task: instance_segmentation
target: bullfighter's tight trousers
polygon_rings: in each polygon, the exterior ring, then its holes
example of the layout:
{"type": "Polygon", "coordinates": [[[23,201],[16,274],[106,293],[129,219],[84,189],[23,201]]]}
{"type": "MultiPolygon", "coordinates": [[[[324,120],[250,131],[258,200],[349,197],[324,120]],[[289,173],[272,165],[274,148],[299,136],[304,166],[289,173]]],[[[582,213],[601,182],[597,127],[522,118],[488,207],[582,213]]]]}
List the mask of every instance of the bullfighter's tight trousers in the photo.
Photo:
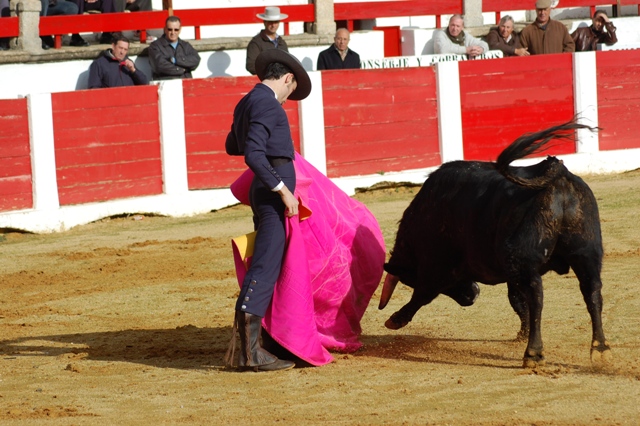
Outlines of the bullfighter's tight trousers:
{"type": "MultiPolygon", "coordinates": [[[[250,189],[249,198],[253,213],[254,227],[257,232],[255,241],[254,250],[249,269],[244,279],[241,291],[236,303],[236,310],[263,317],[270,303],[280,271],[286,243],[284,220],[285,207],[279,194],[265,187],[258,178],[254,177],[250,189]]],[[[296,180],[293,162],[290,162],[274,168],[290,191],[294,193],[296,180]]]]}

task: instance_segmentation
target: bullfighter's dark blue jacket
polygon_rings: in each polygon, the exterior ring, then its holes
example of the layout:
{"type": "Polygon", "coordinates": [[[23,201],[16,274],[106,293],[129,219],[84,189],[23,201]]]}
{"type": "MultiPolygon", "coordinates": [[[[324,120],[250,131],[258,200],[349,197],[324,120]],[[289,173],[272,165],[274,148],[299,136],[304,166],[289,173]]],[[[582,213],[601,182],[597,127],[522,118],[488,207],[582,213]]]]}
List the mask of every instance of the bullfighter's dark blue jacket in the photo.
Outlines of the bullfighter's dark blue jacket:
{"type": "Polygon", "coordinates": [[[240,147],[243,147],[246,164],[255,174],[267,189],[272,189],[278,186],[281,180],[269,161],[268,157],[294,158],[294,148],[287,116],[285,110],[276,98],[275,93],[271,88],[259,82],[236,106],[230,136],[236,139],[240,147]]]}

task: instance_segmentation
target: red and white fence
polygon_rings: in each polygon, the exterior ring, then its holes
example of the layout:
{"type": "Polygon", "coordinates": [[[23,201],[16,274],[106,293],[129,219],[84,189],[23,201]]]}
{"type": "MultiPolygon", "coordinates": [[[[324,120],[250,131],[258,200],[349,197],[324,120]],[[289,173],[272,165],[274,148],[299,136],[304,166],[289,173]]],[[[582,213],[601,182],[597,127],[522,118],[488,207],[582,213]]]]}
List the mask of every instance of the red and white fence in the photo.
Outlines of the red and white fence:
{"type": "MultiPolygon", "coordinates": [[[[434,67],[310,72],[314,89],[305,101],[285,103],[296,149],[347,192],[382,181],[423,181],[429,172],[444,162],[458,159],[491,160],[508,144],[523,133],[540,130],[569,120],[577,113],[583,123],[602,126],[601,133],[579,132],[577,143],[558,144],[545,154],[559,155],[575,173],[623,171],[640,167],[640,142],[633,120],[640,103],[640,50],[626,50],[439,63],[434,67]]],[[[227,187],[245,168],[242,157],[228,157],[223,148],[236,102],[256,84],[256,77],[221,77],[217,78],[166,81],[159,85],[30,95],[25,99],[0,100],[0,226],[39,232],[59,231],[111,215],[141,212],[169,215],[192,215],[236,203],[227,187]]]]}

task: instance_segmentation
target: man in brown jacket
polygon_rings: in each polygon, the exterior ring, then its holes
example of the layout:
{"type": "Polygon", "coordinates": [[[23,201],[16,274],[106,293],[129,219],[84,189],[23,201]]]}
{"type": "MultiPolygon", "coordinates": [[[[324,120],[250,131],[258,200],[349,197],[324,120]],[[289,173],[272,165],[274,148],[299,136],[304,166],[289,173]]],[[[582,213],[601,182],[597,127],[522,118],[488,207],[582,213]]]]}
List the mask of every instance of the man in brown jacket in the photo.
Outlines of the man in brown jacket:
{"type": "Polygon", "coordinates": [[[498,50],[502,51],[505,57],[512,56],[529,56],[527,49],[521,47],[519,34],[514,31],[514,21],[512,17],[507,15],[500,19],[498,27],[491,30],[485,39],[491,50],[498,50]]]}
{"type": "Polygon", "coordinates": [[[576,51],[593,51],[597,50],[597,44],[602,43],[609,45],[617,43],[616,28],[609,19],[605,11],[601,10],[598,10],[593,14],[592,25],[588,27],[582,27],[575,30],[571,35],[572,38],[576,46],[576,51]],[[605,27],[607,31],[603,31],[605,27]]]}
{"type": "Polygon", "coordinates": [[[279,49],[288,52],[288,47],[284,38],[278,35],[277,31],[279,27],[280,21],[287,18],[288,14],[280,14],[280,7],[266,7],[264,14],[257,14],[256,16],[264,21],[264,29],[260,31],[257,35],[252,38],[247,47],[246,64],[246,70],[254,76],[256,73],[255,61],[259,54],[264,51],[270,49],[279,49]]]}
{"type": "Polygon", "coordinates": [[[565,25],[558,21],[550,19],[551,0],[537,0],[536,5],[536,11],[537,17],[536,21],[526,27],[522,32],[520,36],[520,42],[523,48],[526,48],[531,55],[540,54],[571,52],[575,52],[575,45],[565,25]]]}

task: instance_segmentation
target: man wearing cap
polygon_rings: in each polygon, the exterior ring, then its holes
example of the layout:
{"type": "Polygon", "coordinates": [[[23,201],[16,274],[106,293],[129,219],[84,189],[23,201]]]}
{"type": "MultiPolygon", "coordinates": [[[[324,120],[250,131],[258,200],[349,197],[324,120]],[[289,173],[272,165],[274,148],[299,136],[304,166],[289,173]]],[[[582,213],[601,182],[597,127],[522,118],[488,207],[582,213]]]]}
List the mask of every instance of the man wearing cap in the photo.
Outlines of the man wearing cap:
{"type": "Polygon", "coordinates": [[[284,39],[277,34],[280,20],[288,18],[288,14],[281,14],[279,7],[265,7],[265,13],[255,15],[264,21],[265,29],[252,38],[247,47],[246,66],[247,71],[254,75],[256,74],[255,61],[259,54],[264,51],[270,49],[279,49],[288,52],[288,47],[284,39]]]}
{"type": "Polygon", "coordinates": [[[282,106],[287,99],[298,100],[306,98],[311,90],[310,78],[300,62],[293,55],[278,49],[268,49],[258,55],[255,64],[257,75],[261,81],[248,94],[243,97],[234,109],[233,122],[226,140],[226,151],[233,155],[244,153],[245,162],[255,174],[249,192],[249,200],[253,214],[254,227],[257,231],[252,259],[235,306],[234,335],[226,360],[228,366],[233,364],[235,341],[235,328],[239,331],[240,340],[239,369],[262,371],[286,370],[295,366],[293,362],[279,359],[264,349],[260,344],[261,322],[271,301],[276,281],[279,275],[285,250],[285,215],[291,217],[298,214],[298,200],[294,196],[296,177],[293,161],[295,155],[288,118],[282,106]]]}
{"type": "Polygon", "coordinates": [[[537,16],[536,21],[526,27],[522,32],[520,36],[520,41],[523,48],[527,49],[531,55],[552,53],[575,52],[575,45],[565,25],[558,21],[550,19],[551,0],[537,0],[536,5],[536,12],[537,16]]]}

